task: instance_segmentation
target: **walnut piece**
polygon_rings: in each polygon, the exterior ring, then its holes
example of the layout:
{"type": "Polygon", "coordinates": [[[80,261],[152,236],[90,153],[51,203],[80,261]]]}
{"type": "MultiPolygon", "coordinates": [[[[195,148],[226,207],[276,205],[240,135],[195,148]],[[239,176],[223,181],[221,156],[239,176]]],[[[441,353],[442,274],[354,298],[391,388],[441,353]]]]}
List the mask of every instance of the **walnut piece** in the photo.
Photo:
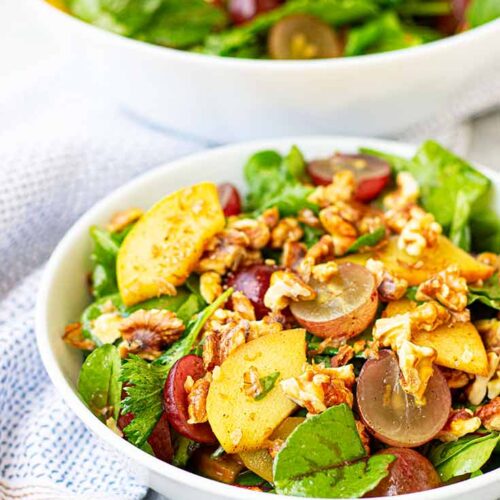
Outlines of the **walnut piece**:
{"type": "Polygon", "coordinates": [[[384,197],[383,204],[388,209],[400,209],[412,204],[416,203],[419,197],[420,193],[418,182],[416,180],[409,172],[400,172],[396,178],[397,189],[393,192],[384,197]]]}
{"type": "Polygon", "coordinates": [[[330,261],[325,263],[315,265],[312,269],[312,275],[314,279],[318,281],[323,283],[327,282],[334,276],[338,273],[338,265],[334,261],[330,261]]]}
{"type": "Polygon", "coordinates": [[[299,264],[297,271],[306,282],[308,282],[312,274],[312,268],[323,260],[334,255],[334,245],[332,237],[329,235],[324,235],[307,251],[306,255],[299,264]]]}
{"type": "Polygon", "coordinates": [[[335,206],[330,206],[321,210],[319,216],[322,224],[325,229],[331,236],[335,255],[338,256],[344,255],[356,240],[358,236],[358,232],[354,224],[344,219],[338,212],[335,206]]]}
{"type": "Polygon", "coordinates": [[[240,231],[247,235],[250,248],[255,249],[260,249],[266,246],[270,240],[271,234],[269,227],[264,221],[252,219],[238,219],[229,223],[229,227],[238,231],[240,231]]]}
{"type": "Polygon", "coordinates": [[[284,243],[281,259],[281,264],[284,268],[293,270],[298,269],[299,265],[306,255],[307,251],[307,247],[302,243],[294,241],[288,241],[284,243]]]}
{"type": "Polygon", "coordinates": [[[67,324],[64,331],[63,338],[64,342],[73,347],[78,349],[85,350],[93,350],[96,346],[94,342],[90,339],[83,337],[82,324],[78,322],[67,324]]]}
{"type": "Polygon", "coordinates": [[[347,344],[343,344],[345,345],[340,346],[338,351],[336,355],[332,357],[330,363],[333,368],[343,366],[348,364],[354,356],[355,353],[353,347],[347,344]]]}
{"type": "Polygon", "coordinates": [[[488,319],[484,320],[476,321],[475,325],[482,338],[484,343],[487,350],[495,352],[500,356],[500,321],[497,319],[488,319]]]}
{"type": "Polygon", "coordinates": [[[221,276],[217,273],[213,271],[208,271],[201,274],[200,277],[200,293],[205,301],[209,304],[213,303],[222,293],[221,276]]]}
{"type": "Polygon", "coordinates": [[[468,289],[466,279],[460,276],[460,271],[457,265],[450,265],[445,269],[429,279],[421,283],[417,290],[416,299],[420,301],[427,301],[433,299],[437,300],[451,311],[460,312],[466,308],[468,300],[468,289]]]}
{"type": "Polygon", "coordinates": [[[426,213],[417,215],[413,214],[402,230],[397,243],[399,249],[404,251],[411,256],[418,257],[422,255],[426,248],[431,248],[437,244],[439,235],[442,233],[442,228],[435,220],[433,215],[429,213],[426,213]]]}
{"type": "Polygon", "coordinates": [[[187,396],[188,404],[188,410],[189,418],[187,422],[190,424],[197,424],[207,422],[208,418],[206,407],[206,401],[212,378],[210,373],[206,373],[204,377],[194,381],[189,389],[187,396]]]}
{"type": "Polygon", "coordinates": [[[376,280],[378,293],[381,300],[385,302],[394,301],[398,300],[404,296],[408,287],[408,282],[404,279],[396,277],[389,273],[381,261],[369,258],[366,263],[365,266],[374,276],[376,280]]]}
{"type": "Polygon", "coordinates": [[[270,285],[264,296],[264,305],[269,309],[273,311],[280,311],[286,308],[292,301],[313,300],[316,296],[316,292],[297,275],[289,271],[275,271],[271,276],[270,285]]]}
{"type": "Polygon", "coordinates": [[[261,394],[262,394],[263,390],[258,371],[255,366],[251,366],[243,375],[244,386],[243,384],[245,394],[250,397],[254,399],[261,394]]]}
{"type": "Polygon", "coordinates": [[[280,220],[278,224],[274,227],[271,233],[271,247],[277,249],[282,248],[286,242],[291,241],[298,241],[302,238],[303,234],[303,230],[300,226],[298,221],[291,217],[287,217],[280,220]]]}
{"type": "Polygon", "coordinates": [[[154,309],[149,310],[140,309],[121,321],[120,330],[124,341],[120,346],[120,352],[123,358],[130,353],[137,354],[144,359],[153,360],[157,358],[166,347],[178,339],[181,335],[185,328],[182,321],[171,311],[154,309]]]}
{"type": "Polygon", "coordinates": [[[436,438],[444,442],[448,442],[455,441],[467,434],[475,432],[481,425],[481,420],[478,416],[474,416],[473,412],[465,408],[459,409],[451,410],[449,417],[444,427],[438,434],[436,438]]]}
{"type": "Polygon", "coordinates": [[[278,210],[277,207],[271,207],[273,208],[266,209],[258,218],[259,221],[264,222],[269,229],[272,229],[278,224],[280,215],[278,210]]]}
{"type": "Polygon", "coordinates": [[[488,403],[480,408],[476,409],[476,415],[480,418],[482,423],[486,429],[493,431],[500,431],[500,397],[495,397],[488,403]]]}
{"type": "Polygon", "coordinates": [[[319,186],[309,195],[308,200],[319,205],[321,207],[326,207],[341,201],[349,201],[353,198],[356,187],[356,183],[354,175],[350,170],[342,170],[335,173],[332,183],[326,186],[319,186]]]}
{"type": "Polygon", "coordinates": [[[129,209],[115,213],[109,222],[106,226],[107,230],[114,233],[119,232],[126,228],[130,224],[135,222],[141,218],[144,213],[142,209],[136,208],[129,208],[129,209]]]}
{"type": "Polygon", "coordinates": [[[254,306],[251,302],[243,293],[239,291],[235,291],[231,297],[233,311],[239,314],[240,317],[246,320],[253,321],[256,319],[254,306]]]}

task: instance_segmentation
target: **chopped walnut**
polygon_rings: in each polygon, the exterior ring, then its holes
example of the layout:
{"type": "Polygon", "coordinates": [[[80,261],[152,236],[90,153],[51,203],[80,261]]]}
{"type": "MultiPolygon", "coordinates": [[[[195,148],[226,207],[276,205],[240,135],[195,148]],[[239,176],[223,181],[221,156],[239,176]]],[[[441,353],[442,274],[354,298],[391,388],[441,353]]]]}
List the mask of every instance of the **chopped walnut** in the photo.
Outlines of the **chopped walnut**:
{"type": "Polygon", "coordinates": [[[284,268],[296,270],[306,254],[307,252],[307,247],[302,243],[294,241],[287,241],[284,245],[281,259],[281,263],[284,268]]]}
{"type": "Polygon", "coordinates": [[[83,337],[82,324],[77,322],[66,325],[63,337],[64,342],[73,347],[83,350],[93,350],[96,346],[94,342],[90,339],[83,337]]]}
{"type": "Polygon", "coordinates": [[[483,252],[477,256],[477,260],[482,263],[491,267],[497,272],[500,268],[500,256],[494,253],[490,252],[483,252]]]}
{"type": "Polygon", "coordinates": [[[237,219],[229,224],[230,228],[240,231],[247,235],[249,242],[249,246],[253,249],[260,249],[266,246],[270,239],[271,233],[267,224],[263,221],[251,219],[237,219]]]}
{"type": "Polygon", "coordinates": [[[197,424],[207,422],[208,418],[206,407],[206,401],[212,378],[210,373],[206,373],[205,376],[195,381],[194,382],[189,389],[187,396],[188,404],[188,410],[189,418],[187,422],[190,424],[197,424]]]}
{"type": "Polygon", "coordinates": [[[271,316],[265,316],[262,320],[256,321],[250,321],[249,326],[249,331],[247,337],[247,341],[250,341],[260,337],[271,333],[275,333],[279,332],[283,330],[283,324],[271,316]]]}
{"type": "Polygon", "coordinates": [[[356,427],[362,443],[367,455],[370,455],[370,436],[364,424],[359,420],[355,420],[356,427]]]}
{"type": "Polygon", "coordinates": [[[321,207],[325,207],[336,203],[340,201],[348,201],[353,198],[356,187],[356,183],[354,175],[350,170],[341,170],[336,173],[333,178],[332,183],[326,186],[319,186],[309,195],[308,200],[319,205],[321,207]]]}
{"type": "Polygon", "coordinates": [[[476,414],[480,419],[485,428],[492,431],[500,431],[500,397],[495,397],[488,403],[480,408],[476,409],[476,414]]]}
{"type": "Polygon", "coordinates": [[[321,224],[320,225],[320,220],[318,218],[312,210],[307,208],[306,208],[299,210],[298,216],[298,220],[304,224],[311,227],[319,228],[321,224]]]}
{"type": "Polygon", "coordinates": [[[149,310],[140,309],[121,321],[120,330],[124,341],[120,346],[120,352],[123,358],[130,353],[137,354],[144,359],[153,360],[157,358],[166,347],[178,339],[181,335],[185,328],[182,321],[171,311],[154,309],[149,310]]]}
{"type": "Polygon", "coordinates": [[[467,295],[468,289],[466,279],[460,276],[460,271],[457,265],[450,265],[444,270],[438,273],[428,280],[420,284],[417,290],[416,299],[420,301],[425,301],[435,299],[452,311],[460,312],[466,308],[468,299],[467,295]]]}
{"type": "Polygon", "coordinates": [[[256,319],[255,314],[255,310],[253,305],[249,299],[240,291],[236,291],[231,295],[232,306],[233,310],[239,314],[241,318],[252,321],[256,319]]]}
{"type": "Polygon", "coordinates": [[[257,368],[252,366],[243,374],[244,390],[245,394],[250,397],[255,399],[258,396],[263,393],[263,389],[262,385],[257,368]]]}
{"type": "Polygon", "coordinates": [[[373,259],[368,259],[365,266],[375,277],[377,285],[377,288],[380,299],[385,302],[394,301],[398,300],[404,296],[408,287],[408,282],[404,279],[395,277],[387,271],[384,265],[381,261],[373,259]]]}
{"type": "Polygon", "coordinates": [[[449,417],[445,425],[438,434],[436,438],[444,442],[452,442],[468,434],[475,432],[481,425],[481,419],[473,414],[471,410],[464,408],[461,409],[451,410],[449,417]]]}
{"type": "Polygon", "coordinates": [[[442,228],[435,220],[433,215],[428,212],[423,215],[413,216],[406,224],[401,232],[397,242],[398,248],[404,251],[411,256],[417,257],[421,256],[426,248],[430,248],[436,245],[440,234],[442,233],[442,228]]]}
{"type": "Polygon", "coordinates": [[[413,331],[417,330],[432,331],[440,326],[449,322],[451,318],[450,312],[436,301],[430,301],[422,304],[410,312],[410,317],[413,331]]]}
{"type": "Polygon", "coordinates": [[[297,270],[301,276],[306,282],[309,281],[314,265],[319,263],[328,257],[332,257],[334,253],[334,246],[332,237],[329,235],[323,235],[318,242],[311,246],[311,247],[307,252],[305,256],[300,263],[297,270]]]}
{"type": "Polygon", "coordinates": [[[279,210],[275,207],[271,207],[273,208],[266,209],[258,218],[258,220],[265,223],[269,229],[272,229],[278,224],[280,215],[279,210]]]}
{"type": "Polygon", "coordinates": [[[278,224],[274,228],[271,233],[271,247],[275,249],[282,248],[287,241],[298,241],[302,238],[303,234],[303,230],[296,219],[289,217],[280,220],[278,224]]]}
{"type": "Polygon", "coordinates": [[[240,262],[238,267],[248,267],[252,265],[262,263],[263,259],[262,254],[260,250],[255,250],[247,249],[245,253],[244,252],[243,257],[240,262]]]}
{"type": "Polygon", "coordinates": [[[331,235],[333,243],[334,253],[336,256],[340,256],[346,253],[350,246],[356,241],[358,234],[356,227],[351,223],[345,220],[342,216],[338,214],[336,208],[331,206],[321,210],[319,216],[322,224],[326,231],[331,235]]]}
{"type": "Polygon", "coordinates": [[[474,381],[466,388],[466,392],[468,399],[471,404],[478,405],[481,403],[488,393],[489,385],[490,381],[495,379],[499,365],[500,358],[499,355],[491,351],[487,353],[489,370],[487,376],[476,376],[474,381]]]}
{"type": "Polygon", "coordinates": [[[420,194],[418,182],[416,180],[409,172],[400,172],[396,178],[397,190],[385,196],[383,202],[384,206],[389,209],[400,209],[417,202],[420,194]]]}
{"type": "Polygon", "coordinates": [[[440,367],[440,370],[444,376],[450,389],[461,389],[467,386],[471,380],[471,376],[465,372],[458,370],[442,367],[440,367]]]}
{"type": "Polygon", "coordinates": [[[410,312],[389,317],[383,317],[376,320],[372,332],[373,338],[378,341],[379,341],[382,346],[389,347],[396,352],[403,343],[405,341],[409,341],[411,338],[412,329],[410,312]]]}
{"type": "Polygon", "coordinates": [[[302,374],[298,377],[294,377],[281,381],[280,385],[286,396],[300,406],[304,407],[308,410],[309,414],[318,414],[330,407],[342,403],[346,403],[352,406],[353,402],[352,386],[354,385],[355,378],[353,365],[348,365],[336,368],[325,368],[324,365],[306,365],[302,374]]]}
{"type": "Polygon", "coordinates": [[[354,356],[354,348],[347,344],[343,344],[345,345],[340,346],[338,351],[336,355],[332,357],[330,362],[332,367],[338,367],[343,366],[348,364],[354,356]]]}
{"type": "Polygon", "coordinates": [[[486,348],[489,351],[493,351],[500,355],[500,321],[497,319],[487,319],[485,320],[481,320],[475,323],[475,325],[482,338],[486,348]]]}
{"type": "Polygon", "coordinates": [[[126,210],[118,212],[114,214],[109,222],[106,226],[107,230],[114,233],[119,232],[126,228],[130,224],[135,222],[141,218],[144,213],[142,209],[136,208],[131,208],[126,210]]]}
{"type": "Polygon", "coordinates": [[[330,261],[325,263],[315,265],[312,269],[312,275],[314,279],[318,281],[323,283],[327,282],[334,276],[338,273],[338,265],[334,261],[330,261]]]}
{"type": "Polygon", "coordinates": [[[271,276],[270,285],[264,296],[264,305],[272,311],[280,311],[286,308],[292,301],[313,300],[316,296],[316,292],[297,275],[289,271],[275,271],[271,276]]]}
{"type": "Polygon", "coordinates": [[[213,271],[208,271],[200,274],[200,293],[205,301],[210,304],[216,300],[222,293],[221,276],[217,273],[213,271]]]}

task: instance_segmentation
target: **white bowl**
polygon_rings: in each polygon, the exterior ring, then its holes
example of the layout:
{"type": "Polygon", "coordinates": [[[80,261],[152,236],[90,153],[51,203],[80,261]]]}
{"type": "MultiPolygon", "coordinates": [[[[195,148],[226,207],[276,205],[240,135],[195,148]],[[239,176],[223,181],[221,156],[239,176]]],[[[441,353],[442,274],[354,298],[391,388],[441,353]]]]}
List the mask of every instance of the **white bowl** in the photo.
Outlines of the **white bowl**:
{"type": "Polygon", "coordinates": [[[59,11],[42,0],[29,0],[37,7],[48,28],[62,40],[69,39],[88,66],[86,73],[103,95],[119,99],[124,106],[139,116],[173,130],[223,143],[231,141],[302,134],[332,134],[387,135],[400,131],[458,103],[460,92],[483,79],[500,56],[500,19],[465,33],[423,46],[387,53],[349,58],[309,61],[282,61],[248,60],[207,56],[160,47],[125,38],[86,24],[59,11]]]}
{"type": "MultiPolygon", "coordinates": [[[[77,395],[76,383],[82,360],[81,354],[64,343],[61,337],[65,325],[77,319],[89,300],[86,289],[86,274],[90,267],[90,250],[89,225],[105,223],[114,212],[131,206],[148,207],[171,191],[204,180],[217,182],[230,181],[243,189],[242,168],[247,158],[256,151],[271,148],[285,153],[292,144],[297,144],[308,158],[328,155],[337,150],[354,153],[360,145],[375,148],[410,157],[415,147],[388,141],[333,137],[286,139],[246,143],[215,149],[184,158],[150,171],[118,189],[97,204],[76,222],[56,248],[46,267],[37,302],[36,323],[37,340],[42,359],[53,382],[66,402],[91,431],[113,448],[136,463],[134,470],[154,489],[175,500],[192,500],[199,497],[205,500],[228,499],[240,499],[269,500],[270,496],[225,485],[193,474],[167,464],[142,451],[119,437],[104,425],[90,412],[77,395]]],[[[486,500],[498,498],[500,470],[457,484],[411,496],[414,500],[480,498],[486,500]]],[[[495,183],[496,191],[500,190],[500,174],[481,168],[495,183]]],[[[496,210],[500,212],[500,200],[496,198],[496,210]]]]}

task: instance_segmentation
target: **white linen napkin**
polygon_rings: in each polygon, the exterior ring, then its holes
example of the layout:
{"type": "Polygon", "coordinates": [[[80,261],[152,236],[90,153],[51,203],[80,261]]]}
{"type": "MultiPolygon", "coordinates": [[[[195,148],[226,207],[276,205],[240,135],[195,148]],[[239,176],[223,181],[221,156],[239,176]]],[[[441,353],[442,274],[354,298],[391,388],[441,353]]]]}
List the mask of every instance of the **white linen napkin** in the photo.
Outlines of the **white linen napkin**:
{"type": "MultiPolygon", "coordinates": [[[[51,384],[38,356],[33,329],[34,302],[42,266],[57,242],[79,215],[110,190],[143,171],[182,155],[209,146],[184,136],[175,137],[156,126],[142,122],[122,108],[93,92],[73,63],[59,63],[32,70],[4,87],[0,97],[0,416],[0,498],[15,498],[25,495],[33,499],[138,499],[145,495],[147,487],[129,474],[126,462],[99,442],[66,406],[51,384]]],[[[417,142],[426,137],[436,137],[462,153],[467,152],[468,126],[457,122],[500,103],[500,85],[490,80],[488,85],[472,92],[433,121],[417,125],[400,136],[417,142]]]]}

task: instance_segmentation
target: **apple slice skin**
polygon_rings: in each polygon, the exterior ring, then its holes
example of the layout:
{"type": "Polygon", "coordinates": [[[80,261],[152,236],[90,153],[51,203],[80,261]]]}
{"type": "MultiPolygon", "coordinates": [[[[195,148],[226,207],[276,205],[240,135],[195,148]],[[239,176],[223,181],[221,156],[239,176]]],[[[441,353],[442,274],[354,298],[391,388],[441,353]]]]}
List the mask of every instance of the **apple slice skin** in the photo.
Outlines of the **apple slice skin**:
{"type": "MultiPolygon", "coordinates": [[[[323,338],[332,337],[340,339],[346,339],[356,336],[368,327],[375,317],[378,305],[378,296],[375,278],[365,267],[352,263],[344,263],[339,266],[339,277],[343,286],[354,288],[350,291],[353,296],[361,296],[366,299],[357,302],[361,302],[351,308],[347,307],[344,314],[339,314],[331,319],[315,320],[312,312],[318,299],[313,301],[294,303],[290,306],[290,310],[299,324],[315,335],[323,338]]],[[[317,291],[325,286],[311,279],[311,284],[317,291]]],[[[342,296],[346,295],[345,291],[342,296]]]]}

